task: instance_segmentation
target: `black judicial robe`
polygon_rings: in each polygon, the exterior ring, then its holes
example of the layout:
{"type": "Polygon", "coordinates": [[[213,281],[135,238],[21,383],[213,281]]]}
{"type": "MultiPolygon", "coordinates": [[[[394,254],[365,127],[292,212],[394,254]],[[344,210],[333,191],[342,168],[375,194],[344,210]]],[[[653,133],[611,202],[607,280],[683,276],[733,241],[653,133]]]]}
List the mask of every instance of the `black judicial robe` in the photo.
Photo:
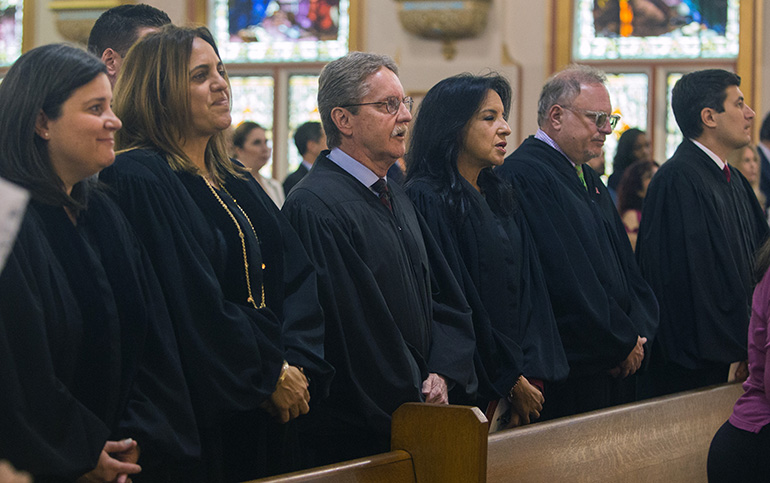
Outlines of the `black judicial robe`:
{"type": "Polygon", "coordinates": [[[570,367],[570,377],[603,374],[623,361],[634,347],[638,336],[647,337],[650,344],[658,325],[658,307],[654,294],[639,272],[624,227],[607,190],[597,174],[589,167],[583,167],[588,190],[583,186],[569,160],[555,149],[531,136],[495,170],[500,177],[511,181],[520,195],[521,206],[531,229],[543,269],[554,313],[570,367]]]}
{"type": "Polygon", "coordinates": [[[672,158],[659,169],[650,184],[645,201],[637,245],[637,256],[642,273],[655,291],[661,307],[661,322],[652,357],[662,363],[672,362],[687,369],[700,369],[705,364],[716,362],[726,364],[747,358],[747,335],[754,281],[753,274],[754,255],[768,234],[768,226],[750,185],[738,170],[731,168],[731,182],[727,182],[724,174],[706,153],[689,140],[684,140],[672,158]]]}
{"type": "Polygon", "coordinates": [[[157,282],[146,255],[118,208],[103,194],[93,191],[89,195],[88,209],[79,215],[76,227],[62,208],[31,201],[7,265],[0,276],[0,454],[19,468],[32,472],[38,481],[72,480],[94,468],[106,441],[133,437],[141,447],[140,463],[146,476],[161,467],[168,469],[198,457],[200,450],[196,425],[169,317],[157,282]]]}
{"type": "Polygon", "coordinates": [[[389,444],[391,414],[403,403],[422,401],[421,385],[431,372],[445,376],[456,391],[475,392],[476,384],[473,364],[474,338],[469,307],[428,228],[400,186],[389,183],[394,213],[390,212],[367,187],[326,157],[327,150],[317,160],[308,175],[292,190],[282,209],[299,234],[318,270],[320,296],[326,318],[325,354],[336,370],[328,399],[313,410],[318,421],[358,428],[389,444]]]}
{"type": "MultiPolygon", "coordinates": [[[[284,359],[293,365],[302,367],[311,380],[311,399],[324,398],[333,369],[323,360],[323,315],[318,301],[315,272],[295,232],[255,180],[227,177],[224,186],[231,196],[220,190],[220,196],[237,220],[246,238],[252,294],[259,305],[263,285],[267,308],[256,309],[248,303],[242,245],[234,222],[212,194],[202,177],[172,170],[161,152],[148,149],[136,149],[119,154],[112,166],[102,171],[99,179],[110,186],[115,198],[146,247],[163,288],[175,326],[183,364],[202,431],[206,433],[208,478],[217,478],[237,462],[227,461],[233,448],[225,450],[231,441],[255,429],[249,422],[267,415],[257,407],[274,391],[284,359]],[[213,466],[224,457],[227,466],[218,469],[213,466]],[[233,201],[233,197],[248,216],[248,221],[233,201]],[[252,224],[260,241],[254,238],[252,224]]],[[[252,459],[264,458],[272,443],[258,442],[261,446],[252,459]]],[[[254,465],[271,466],[275,461],[263,461],[254,465]]]]}
{"type": "Polygon", "coordinates": [[[546,381],[557,381],[566,378],[569,368],[556,325],[537,253],[527,224],[520,209],[509,215],[503,214],[495,201],[485,197],[463,179],[463,185],[471,200],[468,212],[461,221],[453,221],[440,193],[446,189],[438,181],[423,178],[410,181],[405,189],[418,210],[424,217],[472,308],[476,343],[475,366],[479,382],[479,396],[483,403],[506,396],[519,375],[546,381]]]}

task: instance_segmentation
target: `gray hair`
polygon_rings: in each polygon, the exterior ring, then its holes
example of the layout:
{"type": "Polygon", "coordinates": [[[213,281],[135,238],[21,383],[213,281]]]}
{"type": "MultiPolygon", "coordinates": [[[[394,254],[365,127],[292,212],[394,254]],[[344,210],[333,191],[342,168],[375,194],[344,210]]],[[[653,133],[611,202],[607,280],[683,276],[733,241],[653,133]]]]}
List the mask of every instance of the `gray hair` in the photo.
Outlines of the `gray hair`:
{"type": "Polygon", "coordinates": [[[546,123],[549,112],[552,106],[557,104],[564,105],[571,103],[581,92],[581,85],[605,85],[607,81],[605,73],[595,68],[589,66],[572,64],[565,69],[555,74],[548,79],[542,89],[538,104],[538,125],[542,127],[546,123]]]}
{"type": "MultiPolygon", "coordinates": [[[[370,87],[366,81],[368,77],[385,67],[398,75],[398,69],[393,59],[386,55],[360,52],[352,52],[347,55],[328,63],[323,69],[319,78],[319,88],[317,98],[318,106],[324,130],[327,137],[327,144],[329,148],[338,147],[342,142],[341,134],[332,120],[331,113],[334,108],[346,105],[359,103],[369,92],[370,87]]],[[[354,114],[358,112],[358,107],[350,107],[349,111],[354,114]]]]}

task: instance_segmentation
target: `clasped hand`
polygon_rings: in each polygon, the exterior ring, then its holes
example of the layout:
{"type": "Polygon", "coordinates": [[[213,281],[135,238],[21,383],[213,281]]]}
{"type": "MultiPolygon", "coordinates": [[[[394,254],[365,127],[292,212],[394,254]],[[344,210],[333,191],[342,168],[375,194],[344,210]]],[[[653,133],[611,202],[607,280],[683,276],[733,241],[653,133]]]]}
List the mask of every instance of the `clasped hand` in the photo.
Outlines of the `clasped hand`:
{"type": "Polygon", "coordinates": [[[310,396],[307,378],[300,369],[294,366],[289,366],[286,370],[285,376],[277,385],[275,390],[268,399],[260,406],[283,424],[303,414],[308,413],[310,396]]]}
{"type": "Polygon", "coordinates": [[[137,463],[140,452],[136,441],[131,438],[119,441],[107,441],[99,457],[96,468],[80,477],[78,483],[112,482],[123,483],[130,481],[128,475],[135,474],[141,472],[141,468],[137,463]]]}
{"type": "Polygon", "coordinates": [[[427,403],[448,404],[448,386],[445,379],[441,376],[435,373],[430,373],[427,379],[422,383],[422,392],[427,403]]]}
{"type": "Polygon", "coordinates": [[[530,423],[530,421],[539,418],[545,400],[543,395],[538,388],[530,383],[524,376],[520,376],[519,380],[512,390],[512,398],[510,398],[512,412],[511,417],[511,422],[507,427],[512,427],[530,423]]]}
{"type": "Polygon", "coordinates": [[[609,372],[611,376],[616,377],[624,378],[634,374],[640,367],[644,358],[644,349],[643,345],[647,342],[647,338],[645,337],[638,336],[636,345],[635,346],[624,361],[618,366],[610,370],[609,372]]]}

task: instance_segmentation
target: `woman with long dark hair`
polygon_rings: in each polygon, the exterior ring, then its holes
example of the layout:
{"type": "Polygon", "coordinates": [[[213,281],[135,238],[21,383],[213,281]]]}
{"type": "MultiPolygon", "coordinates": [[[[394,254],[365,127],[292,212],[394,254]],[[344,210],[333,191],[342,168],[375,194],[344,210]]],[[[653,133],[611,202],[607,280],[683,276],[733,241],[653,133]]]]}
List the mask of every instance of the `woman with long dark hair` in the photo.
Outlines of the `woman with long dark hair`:
{"type": "Polygon", "coordinates": [[[658,164],[652,161],[640,161],[633,164],[626,169],[617,191],[617,206],[627,234],[633,250],[635,250],[638,232],[641,220],[643,203],[650,181],[658,168],[658,164]]]}
{"type": "Polygon", "coordinates": [[[613,160],[613,173],[609,176],[607,184],[613,199],[617,201],[617,191],[626,169],[636,162],[643,161],[652,161],[652,156],[651,145],[646,133],[640,129],[634,128],[630,128],[623,132],[618,142],[613,160]]]}
{"type": "Polygon", "coordinates": [[[485,407],[488,402],[508,399],[512,405],[511,424],[524,424],[539,417],[549,384],[567,377],[568,366],[550,305],[547,289],[525,220],[518,208],[512,187],[497,177],[491,168],[503,163],[510,129],[506,121],[510,109],[511,90],[507,80],[497,75],[476,76],[464,74],[443,80],[431,88],[422,102],[414,125],[407,157],[407,193],[428,222],[471,306],[477,343],[475,359],[479,385],[478,405],[485,407]]]}
{"type": "Polygon", "coordinates": [[[151,479],[198,456],[199,448],[195,421],[171,326],[161,292],[146,255],[117,206],[104,193],[92,177],[114,161],[114,137],[122,122],[110,109],[112,94],[104,63],[90,54],[68,45],[48,45],[31,50],[19,58],[0,84],[0,144],[0,175],[28,190],[32,198],[9,260],[0,277],[0,451],[0,455],[43,480],[123,481],[140,470],[151,479]]]}
{"type": "Polygon", "coordinates": [[[211,34],[206,28],[166,27],[143,38],[128,52],[115,87],[115,112],[125,121],[115,140],[120,151],[114,165],[100,175],[146,246],[164,291],[176,331],[182,362],[191,392],[203,443],[203,463],[199,469],[192,469],[190,477],[208,481],[245,480],[290,470],[300,464],[291,445],[293,426],[284,424],[308,412],[310,397],[323,398],[333,369],[323,359],[323,317],[317,295],[315,272],[295,232],[246,168],[228,158],[225,131],[231,124],[229,79],[211,34]]]}

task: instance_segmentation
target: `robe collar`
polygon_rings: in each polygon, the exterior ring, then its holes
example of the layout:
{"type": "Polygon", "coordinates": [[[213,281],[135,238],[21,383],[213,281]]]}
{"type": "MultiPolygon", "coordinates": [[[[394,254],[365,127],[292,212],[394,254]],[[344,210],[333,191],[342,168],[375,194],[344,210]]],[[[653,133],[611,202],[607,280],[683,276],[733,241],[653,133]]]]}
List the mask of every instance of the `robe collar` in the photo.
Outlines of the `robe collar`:
{"type": "MultiPolygon", "coordinates": [[[[329,159],[364,185],[374,194],[380,196],[371,187],[379,178],[375,173],[337,147],[335,146],[327,156],[329,159]]],[[[383,178],[387,181],[387,177],[383,178]]]]}
{"type": "Polygon", "coordinates": [[[693,139],[689,140],[709,156],[716,164],[721,171],[723,171],[725,166],[725,162],[719,158],[720,157],[701,143],[693,139]]]}
{"type": "Polygon", "coordinates": [[[539,129],[534,136],[534,138],[539,140],[547,144],[556,150],[561,154],[571,163],[574,168],[576,165],[566,154],[550,136],[541,129],[539,129]]]}

